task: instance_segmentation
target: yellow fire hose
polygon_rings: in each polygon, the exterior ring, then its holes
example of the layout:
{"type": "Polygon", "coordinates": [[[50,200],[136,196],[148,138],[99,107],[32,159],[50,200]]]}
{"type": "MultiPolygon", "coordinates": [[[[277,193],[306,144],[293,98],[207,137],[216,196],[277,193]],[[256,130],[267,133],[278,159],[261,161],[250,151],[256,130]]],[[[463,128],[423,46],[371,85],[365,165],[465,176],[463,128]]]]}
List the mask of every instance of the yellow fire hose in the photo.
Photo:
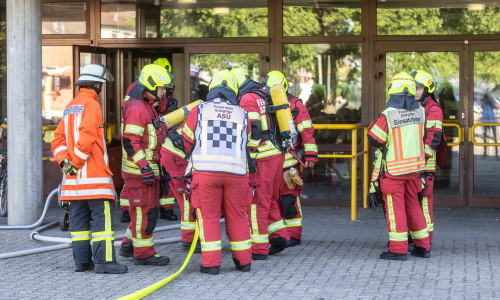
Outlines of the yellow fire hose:
{"type": "Polygon", "coordinates": [[[198,240],[199,230],[198,224],[196,222],[196,227],[194,235],[192,244],[191,245],[190,250],[183,264],[177,272],[164,279],[153,284],[143,289],[122,297],[117,300],[131,300],[140,299],[159,289],[160,288],[165,285],[180,274],[188,264],[195,249],[198,240]]]}

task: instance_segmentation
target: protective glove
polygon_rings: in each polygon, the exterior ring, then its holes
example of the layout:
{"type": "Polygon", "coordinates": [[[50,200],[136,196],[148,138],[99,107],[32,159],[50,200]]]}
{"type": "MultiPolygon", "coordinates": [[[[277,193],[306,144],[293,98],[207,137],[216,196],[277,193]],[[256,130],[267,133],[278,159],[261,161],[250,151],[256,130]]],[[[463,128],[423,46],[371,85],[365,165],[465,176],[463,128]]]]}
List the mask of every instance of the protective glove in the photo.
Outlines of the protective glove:
{"type": "Polygon", "coordinates": [[[150,186],[154,186],[155,182],[155,175],[152,169],[149,165],[148,165],[143,168],[140,171],[142,175],[142,181],[143,185],[150,186]]]}
{"type": "Polygon", "coordinates": [[[369,193],[368,193],[366,201],[369,208],[373,208],[378,206],[378,205],[382,203],[383,198],[380,189],[379,181],[377,180],[375,181],[371,181],[369,187],[369,193]]]}
{"type": "Polygon", "coordinates": [[[303,181],[299,174],[299,172],[293,167],[291,167],[290,170],[290,177],[295,186],[303,186],[303,181]]]}
{"type": "Polygon", "coordinates": [[[288,188],[291,190],[295,189],[295,185],[292,180],[291,178],[290,169],[283,173],[283,178],[288,188]]]}
{"type": "Polygon", "coordinates": [[[422,190],[424,190],[424,189],[429,187],[426,176],[425,176],[423,172],[421,175],[420,173],[420,178],[422,185],[422,190]]]}
{"type": "Polygon", "coordinates": [[[78,169],[71,164],[71,160],[67,159],[66,159],[62,162],[61,162],[60,166],[64,174],[72,176],[75,175],[78,173],[78,169]]]}
{"type": "Polygon", "coordinates": [[[250,154],[250,151],[247,151],[247,159],[248,169],[250,174],[253,174],[257,172],[257,169],[255,159],[252,158],[250,154]]]}

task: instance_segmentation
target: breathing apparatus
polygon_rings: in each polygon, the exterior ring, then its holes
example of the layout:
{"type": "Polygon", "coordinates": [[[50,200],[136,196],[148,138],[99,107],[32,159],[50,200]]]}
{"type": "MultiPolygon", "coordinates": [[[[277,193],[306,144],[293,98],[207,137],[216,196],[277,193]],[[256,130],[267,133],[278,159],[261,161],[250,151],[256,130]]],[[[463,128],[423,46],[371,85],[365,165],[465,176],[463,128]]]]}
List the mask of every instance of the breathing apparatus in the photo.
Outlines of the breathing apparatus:
{"type": "Polygon", "coordinates": [[[201,100],[197,100],[174,111],[165,115],[161,118],[161,121],[164,122],[167,126],[167,130],[169,130],[181,124],[182,124],[187,117],[190,111],[196,106],[204,102],[201,100]]]}

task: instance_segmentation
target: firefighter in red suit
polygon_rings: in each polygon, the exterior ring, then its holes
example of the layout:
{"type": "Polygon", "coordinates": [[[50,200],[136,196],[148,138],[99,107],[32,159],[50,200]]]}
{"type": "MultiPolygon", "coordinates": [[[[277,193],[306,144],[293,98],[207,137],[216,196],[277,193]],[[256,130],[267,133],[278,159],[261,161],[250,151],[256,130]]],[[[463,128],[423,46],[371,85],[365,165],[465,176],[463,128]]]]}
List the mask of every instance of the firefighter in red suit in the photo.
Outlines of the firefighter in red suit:
{"type": "MultiPolygon", "coordinates": [[[[185,159],[186,155],[184,151],[184,144],[182,136],[182,126],[177,126],[179,127],[169,131],[161,149],[160,156],[161,164],[170,176],[169,187],[169,194],[172,193],[180,206],[181,214],[181,235],[183,251],[188,252],[192,243],[196,225],[196,221],[193,215],[194,209],[190,203],[184,192],[187,184],[187,179],[184,175],[188,164],[185,159]]],[[[201,252],[198,243],[196,252],[201,252]]]]}
{"type": "Polygon", "coordinates": [[[425,130],[425,110],[415,100],[415,81],[409,74],[402,72],[394,76],[389,83],[387,89],[389,97],[387,101],[387,108],[381,113],[380,117],[369,126],[368,137],[370,144],[380,149],[377,155],[376,168],[380,169],[380,189],[385,204],[387,224],[390,242],[388,251],[381,254],[379,258],[393,260],[407,260],[408,242],[408,232],[409,230],[415,244],[411,254],[415,256],[426,258],[430,257],[430,245],[426,222],[418,201],[418,194],[421,190],[420,174],[426,170],[423,138],[425,130]]]}
{"type": "Polygon", "coordinates": [[[411,74],[415,80],[416,86],[416,100],[424,107],[426,116],[426,130],[424,138],[426,161],[426,169],[423,175],[427,184],[422,193],[422,208],[426,221],[430,241],[431,243],[434,229],[433,200],[433,192],[434,178],[436,171],[436,152],[440,151],[446,142],[443,136],[442,123],[443,125],[443,111],[439,104],[436,102],[434,94],[435,88],[435,84],[431,75],[425,71],[421,70],[417,70],[411,74]]]}
{"type": "MultiPolygon", "coordinates": [[[[177,217],[173,212],[174,196],[171,190],[167,195],[160,195],[160,218],[172,221],[176,221],[177,217]]],[[[173,88],[167,90],[167,93],[160,99],[160,104],[155,107],[157,111],[161,116],[173,110],[177,109],[177,100],[173,98],[173,88]]],[[[129,202],[125,185],[120,194],[120,208],[122,212],[121,222],[126,223],[130,223],[129,206],[129,202]]],[[[171,65],[167,58],[159,58],[152,63],[165,68],[171,73],[171,65]]],[[[130,97],[129,93],[138,81],[134,81],[127,89],[126,94],[121,106],[122,112],[126,102],[130,97]]],[[[127,229],[126,238],[130,238],[130,230],[127,229]]],[[[162,126],[165,131],[167,130],[166,124],[162,121],[162,126]]]]}
{"type": "MultiPolygon", "coordinates": [[[[299,135],[294,138],[292,151],[303,161],[307,162],[307,167],[313,168],[318,161],[318,148],[315,141],[314,132],[314,128],[308,111],[300,99],[287,92],[287,95],[295,126],[299,135]]],[[[302,228],[302,215],[300,199],[300,194],[302,190],[302,186],[297,185],[294,189],[290,189],[281,176],[280,196],[283,216],[286,227],[290,236],[287,246],[292,247],[301,244],[302,228]]],[[[302,179],[301,166],[296,158],[289,151],[285,155],[285,160],[283,168],[283,175],[293,167],[297,170],[302,179]]]]}
{"type": "Polygon", "coordinates": [[[168,88],[173,88],[173,76],[169,71],[162,67],[151,63],[143,68],[136,84],[129,93],[130,97],[126,102],[123,110],[122,121],[123,130],[122,135],[122,143],[124,154],[122,161],[122,176],[124,180],[129,201],[131,223],[129,227],[132,237],[132,245],[124,238],[121,245],[120,254],[126,249],[130,250],[133,245],[134,264],[153,265],[166,265],[171,260],[165,256],[160,256],[155,252],[152,232],[156,225],[159,212],[158,207],[158,202],[160,191],[161,168],[159,167],[160,149],[167,132],[162,128],[159,116],[155,108],[159,104],[159,100],[164,96],[168,88]]]}
{"type": "MultiPolygon", "coordinates": [[[[278,147],[276,140],[272,133],[273,131],[271,120],[266,111],[268,103],[271,101],[269,93],[265,90],[263,85],[250,79],[247,73],[240,68],[234,68],[230,71],[237,77],[239,86],[239,106],[248,112],[252,133],[249,144],[253,147],[257,147],[257,152],[251,155],[256,159],[257,172],[250,175],[250,184],[253,189],[253,195],[248,212],[252,241],[252,260],[266,260],[268,256],[280,252],[286,248],[289,236],[282,218],[279,205],[279,189],[281,181],[284,158],[284,151],[278,147]]],[[[282,79],[272,77],[273,82],[282,79]]]]}
{"type": "MultiPolygon", "coordinates": [[[[213,275],[218,274],[222,258],[221,232],[220,226],[221,206],[225,217],[227,235],[229,240],[234,263],[237,269],[241,271],[250,271],[252,258],[250,232],[246,211],[248,187],[247,156],[248,158],[247,142],[250,131],[247,113],[237,105],[236,96],[238,91],[236,77],[228,70],[221,70],[214,75],[209,86],[209,91],[206,102],[192,109],[183,125],[184,151],[190,153],[188,169],[192,174],[190,202],[196,209],[197,222],[200,228],[200,235],[202,254],[201,272],[213,275]]],[[[255,167],[250,166],[251,173],[255,167]]]]}

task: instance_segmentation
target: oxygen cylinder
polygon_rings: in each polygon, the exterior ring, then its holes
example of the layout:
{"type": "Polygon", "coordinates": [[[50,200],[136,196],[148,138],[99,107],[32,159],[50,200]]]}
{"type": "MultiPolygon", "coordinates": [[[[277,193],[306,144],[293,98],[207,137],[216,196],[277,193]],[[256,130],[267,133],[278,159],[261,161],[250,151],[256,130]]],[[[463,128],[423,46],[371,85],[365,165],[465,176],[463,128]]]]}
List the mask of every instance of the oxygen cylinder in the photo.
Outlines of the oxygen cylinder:
{"type": "Polygon", "coordinates": [[[162,117],[162,121],[164,121],[167,126],[168,131],[169,130],[174,127],[181,124],[186,118],[193,107],[194,107],[204,102],[201,100],[197,100],[174,111],[168,114],[167,114],[162,117]]]}
{"type": "Polygon", "coordinates": [[[270,92],[272,100],[273,105],[275,108],[276,119],[277,119],[279,129],[281,133],[286,139],[290,139],[294,137],[298,134],[296,130],[290,108],[288,100],[284,86],[280,85],[275,85],[270,88],[270,92]]]}

